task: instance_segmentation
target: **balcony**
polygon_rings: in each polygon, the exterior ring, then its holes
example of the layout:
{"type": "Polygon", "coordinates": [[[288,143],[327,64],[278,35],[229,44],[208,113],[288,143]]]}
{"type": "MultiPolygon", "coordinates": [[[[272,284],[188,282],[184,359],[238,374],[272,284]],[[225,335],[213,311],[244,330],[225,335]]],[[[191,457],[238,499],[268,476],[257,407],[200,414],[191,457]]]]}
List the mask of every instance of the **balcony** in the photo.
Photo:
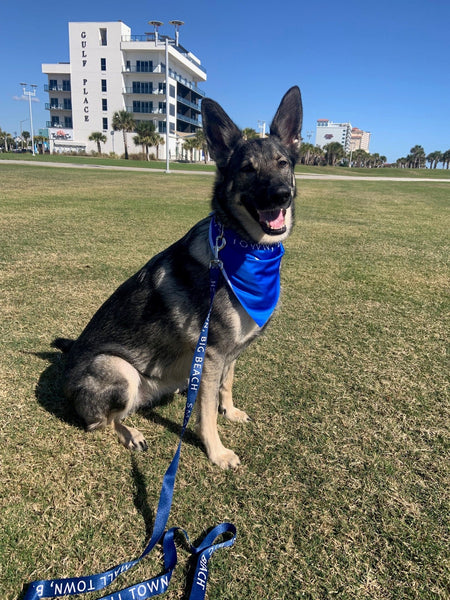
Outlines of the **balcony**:
{"type": "Polygon", "coordinates": [[[132,114],[148,114],[161,116],[165,116],[166,114],[166,110],[157,108],[145,110],[141,110],[137,111],[133,110],[133,106],[126,106],[126,111],[132,114]]]}
{"type": "Polygon", "coordinates": [[[140,91],[135,88],[129,87],[125,87],[122,93],[125,94],[134,94],[155,95],[161,95],[165,96],[166,93],[165,90],[154,89],[151,91],[140,91]]]}
{"type": "Polygon", "coordinates": [[[72,106],[71,105],[69,106],[61,104],[56,105],[51,103],[45,103],[45,109],[48,110],[56,110],[61,111],[65,110],[66,111],[70,111],[72,110],[72,106]]]}
{"type": "Polygon", "coordinates": [[[71,86],[67,87],[67,85],[54,85],[44,84],[44,91],[49,92],[71,92],[71,86]]]}
{"type": "Polygon", "coordinates": [[[179,95],[177,95],[177,101],[191,108],[200,112],[200,105],[189,100],[179,95]]]}
{"type": "Polygon", "coordinates": [[[158,73],[160,74],[165,72],[164,68],[162,64],[160,64],[146,68],[141,66],[137,66],[135,62],[134,64],[130,64],[122,66],[122,73],[136,73],[147,74],[158,73]]]}
{"type": "Polygon", "coordinates": [[[195,126],[199,127],[201,126],[199,120],[197,119],[193,119],[191,118],[181,114],[182,113],[177,113],[177,119],[195,126]]]}
{"type": "Polygon", "coordinates": [[[68,129],[72,129],[73,125],[72,123],[72,119],[65,121],[47,121],[46,124],[46,128],[55,128],[68,129]]]}

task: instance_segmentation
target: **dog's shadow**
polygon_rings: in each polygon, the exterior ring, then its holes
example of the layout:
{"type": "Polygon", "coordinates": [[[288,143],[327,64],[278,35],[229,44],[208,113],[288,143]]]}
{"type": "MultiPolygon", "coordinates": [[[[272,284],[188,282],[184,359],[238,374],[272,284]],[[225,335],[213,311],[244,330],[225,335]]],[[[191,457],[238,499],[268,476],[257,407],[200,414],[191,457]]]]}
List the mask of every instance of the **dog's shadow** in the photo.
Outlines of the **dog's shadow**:
{"type": "MultiPolygon", "coordinates": [[[[54,351],[48,352],[29,352],[35,356],[49,363],[47,367],[42,371],[35,389],[35,394],[38,402],[43,408],[60,420],[76,428],[85,430],[84,424],[70,403],[65,397],[63,391],[64,356],[60,352],[54,351]]],[[[157,426],[163,427],[179,436],[181,435],[183,417],[180,411],[180,424],[161,415],[155,409],[159,407],[163,407],[174,401],[180,402],[179,394],[172,394],[163,397],[154,405],[144,407],[140,409],[139,413],[157,426]]],[[[198,448],[203,448],[202,444],[197,436],[188,429],[184,434],[183,442],[198,448]]]]}

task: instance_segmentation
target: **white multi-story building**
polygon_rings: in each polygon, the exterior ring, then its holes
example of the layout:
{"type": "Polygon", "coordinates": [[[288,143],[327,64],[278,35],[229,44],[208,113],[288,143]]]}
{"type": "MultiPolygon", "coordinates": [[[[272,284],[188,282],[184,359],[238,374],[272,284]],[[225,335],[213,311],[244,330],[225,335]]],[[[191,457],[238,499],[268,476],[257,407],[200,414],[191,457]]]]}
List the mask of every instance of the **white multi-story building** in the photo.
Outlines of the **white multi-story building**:
{"type": "MultiPolygon", "coordinates": [[[[102,152],[121,155],[124,151],[123,135],[121,131],[113,131],[112,118],[116,111],[126,110],[131,113],[135,122],[150,120],[154,122],[157,132],[166,139],[166,132],[169,127],[169,152],[171,159],[179,156],[182,137],[194,133],[201,124],[199,120],[201,99],[206,94],[198,88],[198,83],[206,81],[206,73],[199,59],[179,45],[177,24],[175,39],[158,34],[158,23],[153,33],[137,36],[131,35],[131,29],[121,21],[117,22],[69,22],[70,63],[42,64],[42,72],[48,75],[48,84],[45,89],[49,94],[49,101],[46,107],[49,111],[50,118],[47,124],[51,151],[97,150],[97,143],[88,139],[93,132],[102,132],[108,140],[102,146],[102,152]]],[[[129,151],[133,147],[132,134],[127,134],[129,151]]],[[[160,154],[165,156],[166,149],[160,146],[160,154]]]]}
{"type": "Polygon", "coordinates": [[[352,127],[350,123],[335,123],[327,119],[318,119],[317,122],[315,144],[322,148],[327,144],[333,142],[337,142],[343,146],[346,152],[350,152],[350,147],[352,127]]]}

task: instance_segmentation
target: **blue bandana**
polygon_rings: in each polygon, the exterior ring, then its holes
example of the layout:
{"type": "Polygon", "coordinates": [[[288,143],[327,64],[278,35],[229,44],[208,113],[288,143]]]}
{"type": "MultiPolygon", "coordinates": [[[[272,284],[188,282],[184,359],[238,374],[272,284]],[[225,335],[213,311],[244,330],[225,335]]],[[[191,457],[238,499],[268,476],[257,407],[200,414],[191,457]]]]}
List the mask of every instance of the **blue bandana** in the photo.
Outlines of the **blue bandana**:
{"type": "MultiPolygon", "coordinates": [[[[226,243],[219,253],[219,258],[223,264],[221,270],[224,277],[232,290],[243,307],[260,328],[269,320],[277,304],[280,293],[280,267],[284,249],[282,244],[264,245],[246,241],[231,229],[223,229],[223,235],[226,243]]],[[[220,234],[221,230],[212,216],[209,233],[210,246],[213,252],[216,239],[220,234]]]]}

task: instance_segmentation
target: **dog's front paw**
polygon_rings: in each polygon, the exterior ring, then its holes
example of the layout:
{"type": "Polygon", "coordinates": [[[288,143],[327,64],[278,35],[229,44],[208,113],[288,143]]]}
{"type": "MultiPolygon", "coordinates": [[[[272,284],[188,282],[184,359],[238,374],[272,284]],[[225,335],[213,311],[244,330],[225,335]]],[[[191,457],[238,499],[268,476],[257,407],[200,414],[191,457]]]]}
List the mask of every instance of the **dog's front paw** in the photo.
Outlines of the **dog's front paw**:
{"type": "Polygon", "coordinates": [[[223,409],[220,411],[223,416],[229,420],[233,422],[246,423],[252,421],[248,414],[241,410],[233,406],[233,407],[227,409],[223,409]]]}
{"type": "Polygon", "coordinates": [[[220,453],[210,455],[209,457],[212,462],[217,465],[224,470],[237,468],[240,464],[240,460],[238,456],[231,450],[224,447],[220,453]]]}

